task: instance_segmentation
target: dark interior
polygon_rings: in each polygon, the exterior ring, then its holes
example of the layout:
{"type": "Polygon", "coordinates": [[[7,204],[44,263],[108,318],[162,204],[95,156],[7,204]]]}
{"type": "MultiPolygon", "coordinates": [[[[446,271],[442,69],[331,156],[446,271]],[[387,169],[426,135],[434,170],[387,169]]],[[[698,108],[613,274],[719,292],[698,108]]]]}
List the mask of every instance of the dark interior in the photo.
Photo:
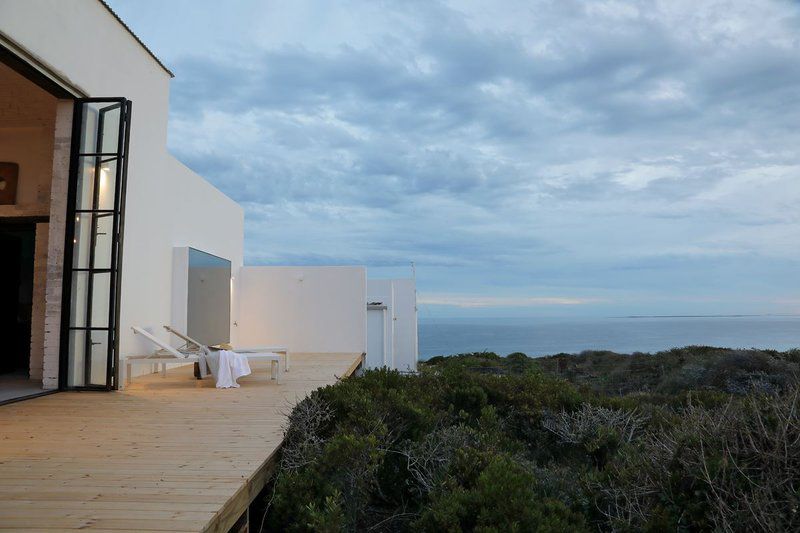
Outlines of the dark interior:
{"type": "Polygon", "coordinates": [[[0,351],[0,374],[17,373],[27,376],[29,371],[34,251],[35,237],[35,224],[13,224],[5,223],[0,225],[0,248],[2,255],[0,262],[0,337],[4,346],[0,351]]]}

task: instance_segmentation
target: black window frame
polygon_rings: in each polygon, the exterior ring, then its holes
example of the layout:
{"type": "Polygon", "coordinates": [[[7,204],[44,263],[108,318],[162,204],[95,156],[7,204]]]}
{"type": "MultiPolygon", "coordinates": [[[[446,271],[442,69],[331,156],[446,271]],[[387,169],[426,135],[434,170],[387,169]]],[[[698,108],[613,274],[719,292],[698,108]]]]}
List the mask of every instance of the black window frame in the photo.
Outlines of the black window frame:
{"type": "Polygon", "coordinates": [[[116,390],[119,383],[119,325],[124,227],[125,210],[132,110],[132,102],[124,97],[94,97],[74,99],[71,152],[65,230],[60,337],[59,390],[116,390]],[[110,104],[101,110],[120,109],[117,137],[117,153],[103,152],[103,114],[98,115],[97,136],[95,140],[96,152],[82,152],[83,130],[83,113],[85,104],[110,104]],[[109,274],[109,287],[108,318],[105,326],[93,326],[91,321],[94,274],[109,274]],[[91,384],[92,342],[91,334],[95,331],[107,331],[106,369],[105,384],[91,384]],[[93,267],[96,240],[98,235],[97,220],[112,215],[111,254],[109,267],[97,268],[93,267]],[[71,331],[84,331],[84,375],[83,384],[79,386],[69,385],[70,349],[71,331]],[[74,249],[76,228],[76,215],[89,214],[91,226],[88,267],[75,267],[74,249]],[[73,276],[74,272],[88,272],[89,283],[86,293],[86,321],[84,326],[72,325],[73,276]],[[77,208],[78,182],[82,158],[95,157],[91,209],[77,208]],[[113,209],[98,209],[100,165],[111,160],[116,161],[113,209]]]}

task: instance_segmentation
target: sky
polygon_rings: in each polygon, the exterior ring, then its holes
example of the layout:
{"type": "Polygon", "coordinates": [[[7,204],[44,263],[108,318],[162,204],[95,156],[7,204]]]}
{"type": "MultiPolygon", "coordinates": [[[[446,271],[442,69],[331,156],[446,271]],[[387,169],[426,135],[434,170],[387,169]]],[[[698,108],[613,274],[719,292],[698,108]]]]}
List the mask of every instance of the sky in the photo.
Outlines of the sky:
{"type": "Polygon", "coordinates": [[[548,1],[317,1],[108,0],[112,7],[172,71],[169,151],[245,207],[245,261],[257,265],[367,265],[370,277],[408,277],[415,262],[421,317],[460,316],[610,316],[644,314],[717,314],[800,313],[800,3],[786,0],[548,1]]]}

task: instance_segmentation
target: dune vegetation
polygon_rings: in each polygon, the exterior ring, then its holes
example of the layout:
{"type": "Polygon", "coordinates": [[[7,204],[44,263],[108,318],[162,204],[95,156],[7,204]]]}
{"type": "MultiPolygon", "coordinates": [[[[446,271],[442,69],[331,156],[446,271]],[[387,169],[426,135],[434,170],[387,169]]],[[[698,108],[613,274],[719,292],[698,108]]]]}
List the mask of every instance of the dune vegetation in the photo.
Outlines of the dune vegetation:
{"type": "Polygon", "coordinates": [[[303,531],[794,531],[800,530],[800,388],[800,350],[785,352],[689,347],[652,354],[590,352],[533,359],[518,353],[502,357],[490,352],[431,358],[414,376],[378,369],[318,390],[292,410],[278,470],[265,498],[264,530],[303,531]]]}

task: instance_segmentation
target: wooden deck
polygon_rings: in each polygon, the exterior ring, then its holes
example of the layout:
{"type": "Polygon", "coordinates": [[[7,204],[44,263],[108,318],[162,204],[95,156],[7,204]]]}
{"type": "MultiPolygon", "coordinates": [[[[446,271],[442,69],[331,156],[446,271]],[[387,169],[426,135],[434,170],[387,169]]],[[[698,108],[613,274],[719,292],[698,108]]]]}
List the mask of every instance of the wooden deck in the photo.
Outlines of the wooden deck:
{"type": "Polygon", "coordinates": [[[351,374],[361,361],[361,355],[297,355],[293,355],[291,371],[283,374],[280,386],[268,381],[265,363],[253,365],[254,374],[240,381],[241,389],[217,390],[211,380],[196,381],[191,375],[191,366],[171,369],[166,379],[154,374],[138,378],[124,392],[64,392],[0,407],[0,530],[59,530],[82,529],[117,531],[228,531],[262,487],[273,465],[272,459],[281,442],[286,412],[309,392],[351,374]]]}

